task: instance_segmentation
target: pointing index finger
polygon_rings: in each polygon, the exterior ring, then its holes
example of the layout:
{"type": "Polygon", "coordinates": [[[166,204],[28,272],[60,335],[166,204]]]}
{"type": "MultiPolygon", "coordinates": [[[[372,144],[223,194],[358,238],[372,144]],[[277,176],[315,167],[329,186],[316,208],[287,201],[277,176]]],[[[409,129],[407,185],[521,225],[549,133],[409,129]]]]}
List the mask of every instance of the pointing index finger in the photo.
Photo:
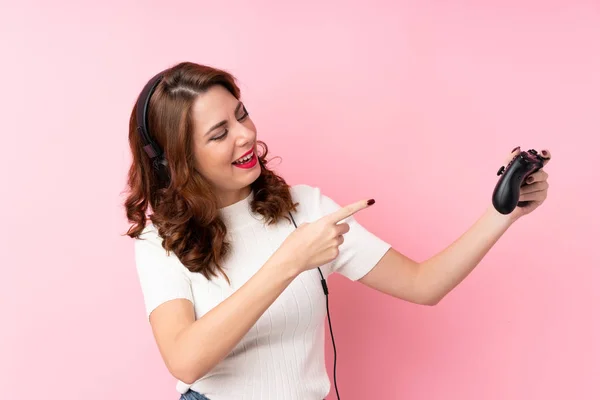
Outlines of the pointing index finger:
{"type": "Polygon", "coordinates": [[[376,202],[372,199],[368,200],[362,200],[343,207],[336,211],[328,215],[327,218],[330,222],[337,223],[344,219],[348,218],[357,212],[370,206],[376,202]]]}

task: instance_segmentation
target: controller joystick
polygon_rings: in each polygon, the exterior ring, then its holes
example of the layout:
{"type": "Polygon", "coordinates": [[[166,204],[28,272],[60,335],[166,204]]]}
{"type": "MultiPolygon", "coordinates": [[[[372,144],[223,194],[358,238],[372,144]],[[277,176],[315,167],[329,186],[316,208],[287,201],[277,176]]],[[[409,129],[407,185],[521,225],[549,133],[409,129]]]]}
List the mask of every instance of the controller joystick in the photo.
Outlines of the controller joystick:
{"type": "Polygon", "coordinates": [[[520,193],[520,189],[527,177],[534,173],[543,167],[544,159],[535,150],[531,149],[527,151],[522,151],[509,162],[506,167],[501,167],[497,174],[501,176],[497,183],[492,196],[492,202],[495,209],[502,214],[509,214],[518,206],[524,206],[528,202],[519,202],[520,193]]]}

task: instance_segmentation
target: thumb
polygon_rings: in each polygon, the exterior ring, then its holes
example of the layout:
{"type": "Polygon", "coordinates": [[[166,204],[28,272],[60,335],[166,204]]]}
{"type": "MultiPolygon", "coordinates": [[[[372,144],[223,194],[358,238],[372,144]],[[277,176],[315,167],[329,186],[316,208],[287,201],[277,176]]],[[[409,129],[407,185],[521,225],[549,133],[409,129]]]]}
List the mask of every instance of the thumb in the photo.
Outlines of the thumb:
{"type": "Polygon", "coordinates": [[[498,176],[504,173],[504,172],[510,161],[514,159],[514,157],[518,155],[521,151],[520,146],[517,146],[507,155],[502,166],[501,166],[497,172],[498,176]]]}
{"type": "Polygon", "coordinates": [[[515,156],[516,156],[521,153],[521,149],[520,146],[517,146],[508,154],[504,162],[505,167],[515,156]]]}

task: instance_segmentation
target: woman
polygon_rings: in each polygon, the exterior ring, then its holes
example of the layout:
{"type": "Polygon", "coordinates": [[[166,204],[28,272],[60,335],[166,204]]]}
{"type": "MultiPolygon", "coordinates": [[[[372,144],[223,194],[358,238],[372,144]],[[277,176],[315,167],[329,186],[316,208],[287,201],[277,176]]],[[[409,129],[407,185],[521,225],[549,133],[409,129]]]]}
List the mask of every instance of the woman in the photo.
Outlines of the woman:
{"type": "Polygon", "coordinates": [[[530,202],[506,216],[499,213],[490,205],[480,219],[451,246],[425,262],[418,263],[401,254],[357,223],[352,214],[371,206],[375,201],[366,199],[341,207],[315,187],[303,185],[288,186],[283,179],[267,168],[267,147],[257,140],[256,128],[240,98],[239,89],[230,73],[186,61],[162,72],[147,83],[130,118],[129,138],[133,159],[129,174],[129,196],[126,201],[127,216],[132,225],[127,234],[135,240],[136,264],[150,324],[160,353],[170,373],[178,379],[177,389],[183,399],[303,399],[324,399],[331,388],[324,362],[324,319],[327,305],[323,282],[334,271],[394,297],[419,304],[434,305],[464,279],[514,221],[538,207],[547,198],[547,173],[540,169],[521,190],[521,200],[530,202]]]}

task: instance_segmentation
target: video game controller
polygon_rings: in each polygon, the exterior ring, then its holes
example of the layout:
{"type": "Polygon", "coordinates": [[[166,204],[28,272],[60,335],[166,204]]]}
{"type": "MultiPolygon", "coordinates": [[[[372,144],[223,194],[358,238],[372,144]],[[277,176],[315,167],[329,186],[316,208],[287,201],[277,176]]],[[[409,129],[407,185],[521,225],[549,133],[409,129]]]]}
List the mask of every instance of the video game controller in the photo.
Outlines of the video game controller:
{"type": "Polygon", "coordinates": [[[505,215],[510,213],[518,206],[524,206],[528,202],[519,202],[520,193],[520,189],[528,176],[542,168],[544,164],[544,159],[535,150],[531,149],[527,151],[522,151],[511,160],[506,167],[502,166],[496,175],[502,175],[497,183],[493,193],[492,200],[493,205],[498,212],[505,215]]]}

